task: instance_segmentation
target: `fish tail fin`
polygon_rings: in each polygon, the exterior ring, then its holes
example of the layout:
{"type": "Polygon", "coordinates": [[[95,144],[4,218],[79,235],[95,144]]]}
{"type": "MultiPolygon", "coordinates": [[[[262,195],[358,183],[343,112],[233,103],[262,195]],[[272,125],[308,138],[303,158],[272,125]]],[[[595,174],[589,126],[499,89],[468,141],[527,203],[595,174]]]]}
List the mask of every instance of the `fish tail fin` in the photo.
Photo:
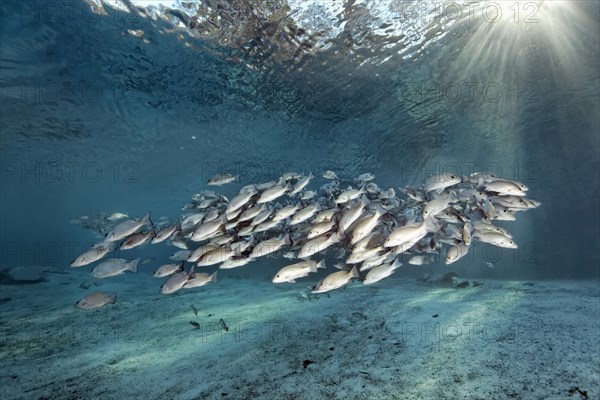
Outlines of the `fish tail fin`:
{"type": "Polygon", "coordinates": [[[192,265],[187,275],[188,280],[191,279],[192,279],[195,277],[195,273],[194,271],[195,267],[196,266],[192,265]]]}
{"type": "Polygon", "coordinates": [[[353,278],[357,278],[359,277],[359,273],[356,265],[355,265],[350,272],[351,277],[353,278]]]}
{"type": "Polygon", "coordinates": [[[316,267],[318,268],[316,269],[326,269],[326,266],[324,258],[322,261],[321,259],[321,261],[317,263],[316,267]]]}
{"type": "Polygon", "coordinates": [[[178,273],[180,271],[183,271],[184,270],[184,266],[185,262],[183,261],[179,263],[177,269],[178,273]]]}
{"type": "Polygon", "coordinates": [[[291,246],[293,243],[290,237],[290,234],[288,233],[284,236],[283,241],[284,241],[286,245],[291,246]]]}
{"type": "Polygon", "coordinates": [[[375,212],[378,216],[382,216],[388,213],[388,210],[381,205],[382,204],[377,203],[375,210],[375,212]]]}
{"type": "Polygon", "coordinates": [[[392,269],[394,270],[402,266],[403,264],[401,263],[399,258],[396,258],[392,264],[392,269]]]}
{"type": "Polygon", "coordinates": [[[141,258],[139,258],[130,262],[129,270],[133,273],[137,273],[138,263],[139,265],[140,259],[141,258]]]}
{"type": "Polygon", "coordinates": [[[438,225],[436,223],[433,216],[429,215],[431,216],[426,217],[424,223],[425,223],[425,227],[428,232],[438,232],[440,229],[438,225]]]}
{"type": "MultiPolygon", "coordinates": [[[[339,243],[342,239],[337,232],[335,232],[331,235],[330,240],[334,243],[339,243]]],[[[344,234],[345,236],[345,233],[344,234]]]]}
{"type": "Polygon", "coordinates": [[[151,220],[151,212],[149,212],[142,218],[141,222],[143,225],[152,226],[153,226],[153,224],[151,220]]]}
{"type": "Polygon", "coordinates": [[[217,272],[219,271],[215,271],[210,277],[210,281],[216,283],[217,281],[217,272]]]}
{"type": "Polygon", "coordinates": [[[109,303],[111,304],[115,304],[117,300],[117,293],[114,293],[109,296],[109,303]]]}
{"type": "Polygon", "coordinates": [[[337,231],[335,234],[337,237],[339,242],[341,239],[342,241],[347,239],[347,236],[345,232],[341,226],[339,226],[337,231]]]}

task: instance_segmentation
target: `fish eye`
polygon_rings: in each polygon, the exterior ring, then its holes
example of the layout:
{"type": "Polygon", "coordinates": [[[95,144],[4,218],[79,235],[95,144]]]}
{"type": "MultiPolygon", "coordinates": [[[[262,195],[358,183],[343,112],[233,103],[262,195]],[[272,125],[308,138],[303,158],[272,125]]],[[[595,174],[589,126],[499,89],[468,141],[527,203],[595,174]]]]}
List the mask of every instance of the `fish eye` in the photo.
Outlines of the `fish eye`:
{"type": "Polygon", "coordinates": [[[451,175],[451,179],[455,179],[455,176],[453,175],[451,175]]]}

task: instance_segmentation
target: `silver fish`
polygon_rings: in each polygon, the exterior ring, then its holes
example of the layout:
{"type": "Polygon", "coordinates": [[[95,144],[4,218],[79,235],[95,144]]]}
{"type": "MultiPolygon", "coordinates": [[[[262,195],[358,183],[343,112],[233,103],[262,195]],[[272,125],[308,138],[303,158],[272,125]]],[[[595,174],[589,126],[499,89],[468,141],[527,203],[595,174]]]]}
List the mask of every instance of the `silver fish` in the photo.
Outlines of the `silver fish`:
{"type": "Polygon", "coordinates": [[[208,180],[208,185],[213,185],[220,186],[228,183],[235,182],[239,180],[239,177],[228,174],[224,173],[226,174],[218,174],[212,177],[208,180]]]}
{"type": "Polygon", "coordinates": [[[280,239],[269,239],[261,242],[255,246],[250,254],[250,258],[256,258],[270,254],[277,251],[287,244],[287,245],[291,244],[289,234],[284,237],[280,239]]]}
{"type": "Polygon", "coordinates": [[[335,203],[338,204],[342,204],[359,197],[367,191],[363,188],[358,189],[348,188],[347,190],[343,192],[335,199],[335,203]]]}
{"type": "Polygon", "coordinates": [[[112,231],[108,233],[105,239],[107,241],[117,241],[122,239],[134,233],[142,227],[145,226],[151,226],[152,222],[150,218],[150,213],[147,213],[142,219],[138,220],[130,219],[122,222],[115,226],[112,231]]]}
{"type": "Polygon", "coordinates": [[[80,255],[71,262],[70,267],[79,267],[87,265],[96,261],[102,258],[109,253],[114,250],[116,243],[109,243],[104,242],[95,245],[80,255]]]}
{"type": "Polygon", "coordinates": [[[460,176],[449,173],[444,173],[446,174],[441,174],[432,176],[426,179],[424,186],[424,190],[427,192],[432,191],[440,191],[445,189],[445,188],[453,186],[461,182],[462,178],[460,176]]]}
{"type": "Polygon", "coordinates": [[[290,192],[289,194],[292,196],[302,191],[314,177],[311,172],[309,175],[302,178],[295,184],[293,188],[290,192]]]}
{"type": "Polygon", "coordinates": [[[363,281],[364,285],[372,284],[381,280],[393,274],[397,268],[403,265],[397,258],[393,263],[384,264],[376,267],[370,270],[365,277],[363,281]]]}
{"type": "Polygon", "coordinates": [[[81,299],[76,302],[75,307],[81,309],[93,309],[102,307],[108,304],[115,304],[117,299],[117,294],[110,294],[103,292],[95,292],[89,294],[85,296],[81,299]]]}
{"type": "Polygon", "coordinates": [[[207,273],[195,273],[194,278],[187,280],[184,284],[182,288],[187,289],[204,286],[209,283],[217,283],[217,271],[210,275],[207,273]]]}
{"type": "Polygon", "coordinates": [[[147,232],[143,232],[135,233],[129,236],[120,246],[120,250],[128,250],[139,246],[147,242],[156,237],[156,233],[154,228],[147,232]]]}
{"type": "Polygon", "coordinates": [[[253,261],[254,261],[254,259],[250,257],[241,257],[239,258],[231,258],[227,260],[221,264],[219,266],[220,269],[231,269],[240,267],[245,265],[253,261]]]}
{"type": "Polygon", "coordinates": [[[231,200],[226,208],[226,212],[229,213],[238,209],[248,203],[250,200],[257,192],[256,188],[253,186],[246,192],[242,192],[231,200]]]}
{"type": "Polygon", "coordinates": [[[261,193],[260,197],[257,201],[257,204],[260,204],[272,201],[280,197],[294,188],[289,183],[285,186],[281,185],[277,185],[270,188],[261,193]]]}
{"type": "Polygon", "coordinates": [[[328,170],[323,173],[323,178],[330,180],[337,180],[338,178],[335,172],[328,170]]]}
{"type": "Polygon", "coordinates": [[[161,294],[171,294],[183,288],[184,284],[195,277],[193,264],[188,272],[184,271],[178,272],[174,274],[161,286],[160,291],[161,294]]]}
{"type": "Polygon", "coordinates": [[[310,205],[295,213],[291,218],[290,225],[295,225],[300,223],[306,221],[316,214],[320,209],[320,205],[317,203],[315,203],[310,205]]]}
{"type": "Polygon", "coordinates": [[[115,276],[120,275],[127,271],[129,271],[133,273],[137,273],[137,267],[140,260],[139,258],[132,261],[128,262],[124,259],[108,259],[104,261],[94,268],[91,272],[91,276],[95,278],[101,279],[115,276]]]}
{"type": "Polygon", "coordinates": [[[311,292],[312,293],[322,293],[336,289],[346,285],[350,282],[352,278],[358,278],[359,274],[355,265],[350,271],[341,271],[335,272],[329,275],[319,282],[311,292]]]}
{"type": "Polygon", "coordinates": [[[286,266],[280,269],[277,273],[272,280],[273,283],[281,283],[288,282],[293,283],[297,279],[305,277],[310,273],[315,273],[319,269],[324,269],[326,268],[324,260],[317,262],[310,260],[306,260],[290,265],[286,266]]]}
{"type": "Polygon", "coordinates": [[[180,232],[181,230],[181,226],[178,222],[177,224],[170,226],[168,226],[162,229],[158,232],[154,238],[152,238],[151,243],[154,244],[162,242],[173,236],[176,232],[180,232]]]}
{"type": "Polygon", "coordinates": [[[167,264],[163,265],[156,270],[153,275],[156,278],[160,278],[171,275],[174,273],[178,272],[183,271],[184,267],[184,262],[181,262],[177,264],[167,264]]]}
{"type": "Polygon", "coordinates": [[[461,258],[468,254],[469,247],[463,243],[458,244],[453,246],[449,248],[446,255],[445,260],[446,265],[452,264],[461,258]]]}
{"type": "Polygon", "coordinates": [[[324,250],[337,243],[339,243],[340,240],[336,232],[328,236],[320,236],[305,243],[301,248],[297,256],[299,258],[306,258],[324,250]]]}

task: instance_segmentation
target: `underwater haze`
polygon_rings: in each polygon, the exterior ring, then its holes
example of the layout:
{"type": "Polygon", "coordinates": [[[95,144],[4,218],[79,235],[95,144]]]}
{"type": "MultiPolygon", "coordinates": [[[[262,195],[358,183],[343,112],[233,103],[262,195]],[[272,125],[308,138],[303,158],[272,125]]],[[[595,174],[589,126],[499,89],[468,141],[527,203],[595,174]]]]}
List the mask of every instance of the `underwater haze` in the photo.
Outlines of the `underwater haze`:
{"type": "Polygon", "coordinates": [[[104,0],[34,1],[0,2],[0,391],[1,399],[539,399],[590,399],[600,397],[600,51],[600,3],[593,1],[550,1],[242,0],[178,1],[104,0]],[[285,266],[304,261],[317,212],[332,213],[314,236],[324,239],[297,277],[275,282],[285,266]],[[190,253],[209,242],[241,266],[189,263],[190,253]],[[389,244],[397,230],[412,223],[423,229],[421,236],[389,244]],[[374,251],[355,263],[356,244],[370,233],[381,237],[364,245],[374,251]],[[184,263],[161,278],[153,276],[160,266],[184,263]],[[285,207],[297,207],[278,225],[274,214],[285,207]],[[76,260],[91,250],[107,250],[96,259],[76,260]],[[162,243],[151,243],[161,229],[170,230],[162,243]],[[204,222],[183,222],[201,211],[204,222]],[[267,257],[260,242],[277,246],[267,257]],[[123,260],[94,271],[104,260],[123,260]],[[242,211],[253,215],[240,225],[242,211]],[[450,249],[467,251],[455,258],[450,249]],[[263,221],[274,221],[260,233],[263,221]],[[231,205],[248,194],[238,207],[231,205]]]}

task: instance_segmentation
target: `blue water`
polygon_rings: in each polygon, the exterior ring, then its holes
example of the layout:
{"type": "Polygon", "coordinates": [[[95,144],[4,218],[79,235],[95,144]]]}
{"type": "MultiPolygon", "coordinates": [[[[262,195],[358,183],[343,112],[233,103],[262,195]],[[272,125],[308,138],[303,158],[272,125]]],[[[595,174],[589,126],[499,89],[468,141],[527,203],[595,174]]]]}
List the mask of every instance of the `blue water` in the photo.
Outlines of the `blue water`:
{"type": "MultiPolygon", "coordinates": [[[[177,218],[180,206],[218,170],[240,174],[243,184],[266,181],[288,170],[322,172],[328,168],[348,177],[371,171],[382,188],[419,184],[431,173],[455,171],[464,175],[476,170],[488,171],[530,185],[530,196],[543,202],[543,207],[521,216],[512,229],[523,244],[521,251],[489,256],[502,268],[492,272],[499,277],[542,278],[597,277],[599,208],[598,63],[597,3],[587,1],[536,10],[536,23],[515,22],[514,17],[494,23],[475,17],[450,24],[454,11],[443,8],[442,19],[417,13],[410,26],[431,22],[440,35],[409,31],[405,37],[377,35],[361,4],[348,16],[345,31],[307,48],[318,39],[298,36],[283,21],[263,22],[263,38],[256,17],[249,22],[240,17],[240,25],[254,27],[238,31],[229,23],[209,36],[174,28],[170,22],[118,11],[104,4],[105,16],[96,14],[82,1],[59,9],[41,2],[3,4],[2,45],[2,264],[49,264],[62,267],[71,258],[71,242],[94,240],[67,221],[94,211],[123,212],[137,216],[151,209],[154,214],[177,218]],[[143,29],[141,39],[127,33],[127,29],[143,29]]],[[[478,265],[462,265],[474,273],[489,274],[478,265]]],[[[244,14],[233,7],[221,12],[230,15],[244,14]]],[[[405,13],[407,23],[413,15],[408,8],[405,13]]],[[[236,190],[225,187],[228,196],[236,190]]]]}

